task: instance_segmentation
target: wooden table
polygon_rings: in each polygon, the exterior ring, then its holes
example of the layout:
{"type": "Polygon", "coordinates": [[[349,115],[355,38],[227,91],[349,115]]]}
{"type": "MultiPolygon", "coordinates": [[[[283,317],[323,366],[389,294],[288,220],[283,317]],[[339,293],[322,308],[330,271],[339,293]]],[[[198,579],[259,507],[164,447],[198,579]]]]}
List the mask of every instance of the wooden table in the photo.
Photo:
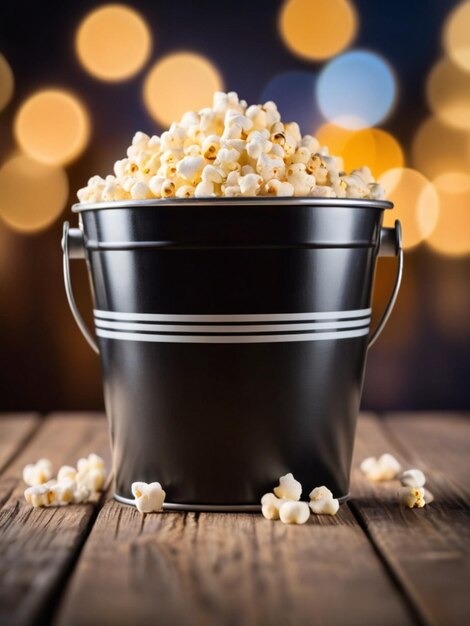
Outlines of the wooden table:
{"type": "Polygon", "coordinates": [[[470,624],[470,462],[470,416],[451,414],[405,414],[384,416],[362,415],[359,422],[352,480],[352,500],[343,506],[336,517],[312,517],[305,526],[289,526],[265,520],[260,514],[167,513],[143,516],[131,507],[120,505],[105,494],[97,503],[35,510],[23,500],[22,466],[44,456],[51,458],[56,468],[94,450],[110,461],[106,423],[100,414],[55,414],[42,418],[32,415],[4,415],[0,423],[0,625],[53,624],[57,626],[199,625],[236,626],[254,625],[397,626],[420,624],[448,626],[470,624]],[[437,500],[423,510],[405,510],[395,503],[396,483],[369,484],[356,469],[362,457],[391,452],[407,467],[420,467],[427,473],[429,486],[437,500]]]}

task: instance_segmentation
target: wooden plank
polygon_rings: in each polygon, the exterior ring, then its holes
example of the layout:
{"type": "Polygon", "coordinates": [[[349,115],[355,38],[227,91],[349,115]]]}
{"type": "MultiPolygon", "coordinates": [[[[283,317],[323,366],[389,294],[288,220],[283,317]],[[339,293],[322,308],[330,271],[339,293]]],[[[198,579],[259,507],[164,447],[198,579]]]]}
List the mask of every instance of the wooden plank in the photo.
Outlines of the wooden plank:
{"type": "Polygon", "coordinates": [[[273,626],[289,624],[297,626],[320,624],[327,626],[403,626],[416,623],[407,605],[388,576],[369,541],[345,504],[336,517],[313,517],[306,525],[293,527],[266,520],[259,514],[227,514],[161,513],[143,517],[134,509],[110,500],[100,511],[73,575],[56,622],[57,626],[100,626],[109,623],[115,626],[162,624],[175,625],[273,626]]]}
{"type": "Polygon", "coordinates": [[[452,485],[452,495],[460,495],[469,502],[470,498],[470,414],[446,413],[402,413],[385,416],[385,426],[394,438],[396,443],[426,474],[431,472],[434,483],[434,488],[439,490],[444,496],[450,481],[452,485]]]}
{"type": "Polygon", "coordinates": [[[34,413],[20,414],[0,414],[0,472],[4,469],[25,443],[29,439],[40,424],[40,416],[34,413]]]}
{"type": "Polygon", "coordinates": [[[32,440],[0,477],[0,500],[3,496],[4,504],[0,512],[0,623],[18,626],[48,622],[47,613],[65,576],[72,565],[93,520],[96,505],[88,504],[46,509],[32,509],[23,499],[24,485],[21,478],[21,472],[24,465],[41,457],[50,457],[56,471],[61,464],[73,464],[81,456],[93,451],[105,457],[109,465],[109,454],[106,421],[89,415],[72,415],[63,416],[57,415],[47,418],[32,440]]]}
{"type": "Polygon", "coordinates": [[[255,514],[197,514],[165,513],[143,517],[133,509],[109,501],[99,514],[73,576],[56,623],[61,626],[96,625],[111,623],[115,626],[131,624],[212,625],[271,625],[292,624],[300,626],[316,623],[333,626],[402,625],[414,623],[397,591],[390,583],[371,546],[345,505],[337,518],[317,518],[304,526],[288,527],[279,522],[270,522],[255,514]]]}
{"type": "MultiPolygon", "coordinates": [[[[406,433],[401,437],[397,446],[400,425],[393,429],[394,435],[390,436],[389,424],[385,428],[375,417],[369,416],[360,421],[357,434],[352,486],[353,498],[351,505],[403,591],[415,608],[421,622],[435,626],[459,626],[470,623],[470,605],[468,601],[468,582],[470,578],[470,510],[460,490],[455,490],[453,481],[447,479],[444,472],[433,470],[433,465],[439,463],[434,454],[440,452],[437,446],[434,453],[426,453],[419,443],[418,431],[412,444],[404,445],[404,441],[409,441],[406,433]],[[366,456],[376,456],[388,451],[396,456],[405,468],[419,466],[423,458],[427,458],[428,487],[435,493],[436,501],[424,509],[412,510],[401,508],[396,500],[397,481],[375,484],[368,481],[361,474],[358,468],[359,462],[366,456]]],[[[439,438],[442,448],[455,437],[450,432],[452,428],[448,423],[448,429],[442,431],[439,438]]],[[[423,421],[423,431],[427,428],[423,421]]]]}

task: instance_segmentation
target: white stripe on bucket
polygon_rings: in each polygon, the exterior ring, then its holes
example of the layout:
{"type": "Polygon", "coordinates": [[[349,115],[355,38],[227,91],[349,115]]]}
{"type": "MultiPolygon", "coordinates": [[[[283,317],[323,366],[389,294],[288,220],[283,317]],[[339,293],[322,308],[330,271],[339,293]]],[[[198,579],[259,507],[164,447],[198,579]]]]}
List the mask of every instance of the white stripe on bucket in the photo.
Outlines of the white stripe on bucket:
{"type": "Polygon", "coordinates": [[[227,322],[280,322],[284,321],[288,322],[314,320],[329,320],[353,318],[357,318],[370,316],[372,309],[370,308],[355,310],[307,313],[257,314],[206,314],[202,315],[170,314],[130,313],[113,312],[100,310],[94,310],[95,317],[104,319],[137,322],[227,322]]]}
{"type": "Polygon", "coordinates": [[[368,327],[355,330],[340,331],[334,332],[300,333],[284,335],[283,334],[261,335],[166,335],[152,334],[130,333],[107,330],[98,328],[96,331],[97,336],[110,339],[149,342],[176,343],[263,343],[286,342],[312,341],[354,338],[367,335],[369,331],[368,327]]]}
{"type": "Polygon", "coordinates": [[[129,322],[116,322],[107,320],[95,319],[95,327],[116,330],[143,331],[177,332],[216,333],[236,333],[279,332],[319,330],[362,327],[370,324],[371,317],[366,318],[357,320],[325,322],[302,323],[288,324],[240,325],[227,324],[219,325],[194,325],[182,324],[178,325],[162,324],[152,324],[129,322]]]}

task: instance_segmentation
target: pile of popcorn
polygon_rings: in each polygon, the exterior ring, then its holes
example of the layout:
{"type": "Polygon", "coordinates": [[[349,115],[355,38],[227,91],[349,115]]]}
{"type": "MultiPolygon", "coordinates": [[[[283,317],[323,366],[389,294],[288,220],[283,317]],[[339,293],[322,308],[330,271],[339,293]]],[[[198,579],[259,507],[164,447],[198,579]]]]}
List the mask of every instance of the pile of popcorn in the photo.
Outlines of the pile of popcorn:
{"type": "Polygon", "coordinates": [[[23,471],[23,480],[29,486],[24,493],[25,500],[34,507],[62,506],[73,503],[83,503],[95,499],[97,494],[103,490],[106,480],[106,472],[104,460],[96,454],[92,453],[88,457],[79,459],[76,467],[65,465],[58,470],[57,479],[53,479],[53,468],[50,459],[39,459],[36,463],[26,465],[23,471]]]}
{"type": "MultiPolygon", "coordinates": [[[[46,458],[41,458],[35,463],[26,465],[23,470],[23,480],[29,486],[24,492],[25,500],[35,508],[79,504],[96,500],[96,496],[104,489],[107,477],[104,460],[98,454],[92,453],[87,457],[79,459],[76,467],[66,465],[59,468],[56,480],[53,476],[53,467],[51,461],[46,458]]],[[[131,487],[137,509],[142,513],[158,512],[162,509],[166,494],[158,481],[148,484],[144,482],[134,482],[131,487]]]]}
{"type": "Polygon", "coordinates": [[[333,497],[332,492],[324,486],[313,489],[309,495],[310,502],[299,501],[302,493],[302,485],[294,477],[292,472],[280,477],[278,486],[274,488],[273,493],[267,493],[261,498],[262,513],[265,518],[271,520],[275,520],[279,519],[286,524],[303,524],[307,522],[310,516],[310,509],[314,514],[321,515],[335,515],[339,508],[339,501],[333,497]]]}
{"type": "Polygon", "coordinates": [[[363,167],[346,174],[341,157],[330,156],[327,147],[322,147],[316,138],[308,134],[303,136],[296,122],[283,122],[274,102],[248,106],[235,92],[215,92],[212,107],[185,113],[180,120],[159,136],[136,132],[126,157],[114,163],[114,174],[105,177],[93,176],[77,194],[79,201],[85,203],[162,198],[265,196],[305,196],[327,198],[357,198],[384,199],[385,191],[374,179],[368,167],[363,167]]]}
{"type": "Polygon", "coordinates": [[[421,470],[414,468],[403,471],[399,462],[393,455],[387,453],[381,455],[378,459],[375,457],[369,457],[363,460],[360,466],[361,470],[369,480],[375,482],[399,479],[402,485],[397,494],[399,502],[403,505],[409,508],[423,508],[426,504],[430,504],[434,499],[433,494],[424,487],[426,480],[425,474],[421,470]]]}

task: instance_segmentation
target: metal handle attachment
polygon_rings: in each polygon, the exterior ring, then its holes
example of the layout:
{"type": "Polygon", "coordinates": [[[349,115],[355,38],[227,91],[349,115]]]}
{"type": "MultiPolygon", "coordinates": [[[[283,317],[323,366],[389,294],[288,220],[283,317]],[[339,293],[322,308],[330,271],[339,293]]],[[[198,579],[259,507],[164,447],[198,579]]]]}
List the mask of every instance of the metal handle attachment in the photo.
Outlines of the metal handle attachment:
{"type": "Polygon", "coordinates": [[[368,349],[372,346],[378,338],[385,326],[390,316],[396,301],[400,287],[403,273],[403,266],[404,258],[402,244],[402,234],[400,221],[396,219],[394,228],[382,228],[381,232],[378,256],[398,256],[398,262],[397,273],[392,293],[389,301],[381,319],[377,327],[370,337],[368,343],[368,349]]]}
{"type": "Polygon", "coordinates": [[[70,259],[81,259],[85,258],[85,251],[83,241],[83,235],[80,229],[73,228],[71,229],[68,221],[65,221],[63,228],[62,246],[63,252],[63,269],[65,289],[68,302],[75,320],[82,333],[89,344],[94,351],[99,355],[99,348],[93,335],[89,330],[79,312],[74,298],[71,281],[70,267],[69,263],[70,259]]]}

